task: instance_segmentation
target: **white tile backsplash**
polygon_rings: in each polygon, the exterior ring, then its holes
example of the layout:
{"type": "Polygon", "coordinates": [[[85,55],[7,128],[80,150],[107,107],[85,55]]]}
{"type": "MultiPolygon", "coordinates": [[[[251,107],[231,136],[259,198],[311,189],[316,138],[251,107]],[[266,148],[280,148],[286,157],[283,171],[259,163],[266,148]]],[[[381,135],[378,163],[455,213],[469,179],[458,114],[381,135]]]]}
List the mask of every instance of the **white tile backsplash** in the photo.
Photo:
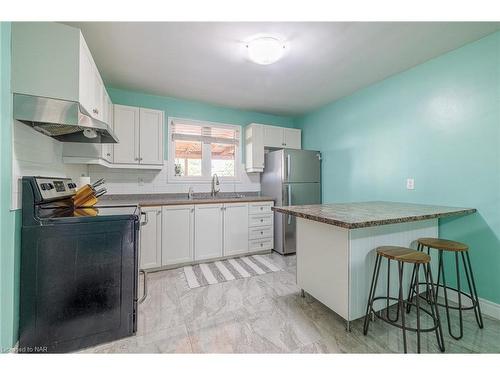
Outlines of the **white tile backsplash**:
{"type": "MultiPolygon", "coordinates": [[[[165,166],[160,170],[116,169],[93,165],[89,167],[90,176],[92,181],[102,178],[106,178],[106,186],[108,190],[108,194],[127,194],[150,193],[187,193],[190,186],[197,192],[209,192],[211,188],[211,183],[168,183],[168,163],[165,159],[165,166]]],[[[222,192],[229,192],[260,191],[260,175],[255,173],[247,174],[242,163],[240,179],[238,182],[225,182],[221,181],[220,186],[222,192]]]]}
{"type": "Polygon", "coordinates": [[[67,176],[75,179],[82,174],[88,174],[88,167],[83,165],[67,165],[62,163],[62,143],[50,137],[44,135],[36,131],[30,127],[18,121],[14,121],[13,128],[13,140],[12,191],[12,209],[17,209],[21,207],[21,176],[41,176],[62,177],[67,176]]]}
{"type": "MultiPolygon", "coordinates": [[[[12,209],[21,208],[21,190],[20,177],[30,175],[61,177],[70,177],[76,181],[81,175],[90,176],[92,182],[105,177],[108,194],[168,193],[187,193],[190,186],[197,192],[210,192],[211,183],[169,183],[167,178],[168,174],[166,159],[162,170],[148,170],[108,168],[96,165],[63,164],[62,159],[63,143],[42,134],[20,122],[14,120],[13,131],[13,164],[12,209]]],[[[260,191],[260,174],[256,173],[246,174],[244,164],[240,164],[240,180],[234,183],[221,181],[220,186],[222,192],[242,192],[249,191],[256,192],[260,191]]]]}

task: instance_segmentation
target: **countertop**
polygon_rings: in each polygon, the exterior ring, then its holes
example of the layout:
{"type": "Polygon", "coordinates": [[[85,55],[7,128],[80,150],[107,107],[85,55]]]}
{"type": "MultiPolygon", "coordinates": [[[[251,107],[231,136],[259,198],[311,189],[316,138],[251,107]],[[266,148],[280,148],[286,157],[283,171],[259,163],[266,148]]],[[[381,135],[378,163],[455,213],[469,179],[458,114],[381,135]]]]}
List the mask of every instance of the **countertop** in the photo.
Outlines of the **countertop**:
{"type": "Polygon", "coordinates": [[[311,220],[333,225],[348,229],[352,229],[398,223],[432,219],[453,216],[467,215],[478,211],[473,208],[465,208],[429,205],[396,202],[376,201],[374,202],[361,202],[296,206],[278,207],[272,207],[275,211],[311,220]]]}
{"type": "Polygon", "coordinates": [[[275,201],[272,197],[260,196],[255,193],[250,192],[248,193],[218,193],[216,197],[212,198],[210,194],[202,193],[195,193],[193,199],[188,199],[186,194],[124,194],[106,195],[100,198],[97,206],[112,205],[118,206],[137,205],[145,207],[150,206],[176,205],[197,204],[237,203],[238,202],[250,202],[275,201]]]}

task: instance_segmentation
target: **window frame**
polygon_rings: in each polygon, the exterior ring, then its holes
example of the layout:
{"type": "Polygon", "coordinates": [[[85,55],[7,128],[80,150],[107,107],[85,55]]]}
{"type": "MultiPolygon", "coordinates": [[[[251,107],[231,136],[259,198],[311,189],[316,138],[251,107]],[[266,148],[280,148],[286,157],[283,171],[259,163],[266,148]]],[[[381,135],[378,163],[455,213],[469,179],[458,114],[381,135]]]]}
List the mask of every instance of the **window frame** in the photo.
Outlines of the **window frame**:
{"type": "Polygon", "coordinates": [[[168,159],[167,163],[168,167],[167,183],[210,183],[212,179],[212,175],[207,176],[203,174],[207,170],[211,172],[211,143],[206,144],[202,143],[202,176],[175,176],[175,153],[174,140],[172,140],[172,123],[179,122],[188,125],[223,128],[239,131],[239,142],[235,146],[235,177],[223,176],[218,176],[220,183],[238,183],[242,180],[240,176],[241,170],[241,155],[243,132],[242,126],[230,124],[200,120],[196,120],[177,117],[168,117],[167,125],[168,129],[167,133],[168,145],[168,159]]]}

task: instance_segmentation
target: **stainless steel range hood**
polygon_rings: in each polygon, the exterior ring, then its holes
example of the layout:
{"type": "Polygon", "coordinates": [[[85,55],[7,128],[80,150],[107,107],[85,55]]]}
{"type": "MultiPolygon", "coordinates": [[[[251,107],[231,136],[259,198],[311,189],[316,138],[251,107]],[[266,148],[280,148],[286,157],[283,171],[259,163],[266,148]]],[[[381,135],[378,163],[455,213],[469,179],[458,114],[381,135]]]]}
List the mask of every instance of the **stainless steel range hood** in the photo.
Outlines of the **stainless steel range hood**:
{"type": "Polygon", "coordinates": [[[118,139],[110,127],[105,123],[91,117],[85,109],[78,102],[21,94],[14,93],[13,98],[13,107],[14,119],[18,120],[32,127],[36,130],[44,134],[63,142],[98,143],[118,143],[118,139]]]}

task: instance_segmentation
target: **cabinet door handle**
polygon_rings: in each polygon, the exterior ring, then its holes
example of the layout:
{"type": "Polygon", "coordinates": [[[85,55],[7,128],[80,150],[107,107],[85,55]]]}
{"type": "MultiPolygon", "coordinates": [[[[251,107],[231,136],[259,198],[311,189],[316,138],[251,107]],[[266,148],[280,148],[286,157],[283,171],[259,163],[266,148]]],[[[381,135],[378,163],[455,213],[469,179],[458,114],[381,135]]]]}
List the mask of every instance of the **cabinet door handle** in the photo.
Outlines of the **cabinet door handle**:
{"type": "Polygon", "coordinates": [[[111,154],[109,153],[107,153],[107,156],[111,156],[111,154]]]}
{"type": "Polygon", "coordinates": [[[147,212],[141,212],[141,215],[144,215],[145,219],[144,222],[141,223],[141,226],[147,225],[148,223],[148,217],[147,212]]]}

